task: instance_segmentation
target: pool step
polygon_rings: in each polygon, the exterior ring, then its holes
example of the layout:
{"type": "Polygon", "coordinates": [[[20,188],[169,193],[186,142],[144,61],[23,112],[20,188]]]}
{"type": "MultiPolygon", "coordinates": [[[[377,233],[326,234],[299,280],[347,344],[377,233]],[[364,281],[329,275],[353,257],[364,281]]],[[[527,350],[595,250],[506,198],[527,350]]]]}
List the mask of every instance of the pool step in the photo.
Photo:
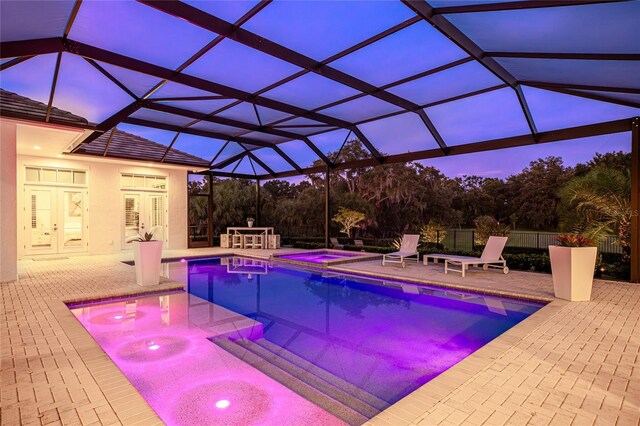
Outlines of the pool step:
{"type": "Polygon", "coordinates": [[[327,383],[322,384],[320,379],[313,375],[305,372],[301,369],[254,343],[248,340],[239,340],[233,341],[223,338],[211,340],[218,346],[257,369],[327,411],[351,425],[361,425],[378,412],[373,407],[365,408],[366,404],[362,401],[356,402],[357,398],[351,397],[354,401],[350,401],[340,390],[327,383]],[[371,415],[365,415],[359,410],[355,409],[350,405],[355,405],[362,409],[371,410],[371,415]],[[352,402],[348,404],[341,400],[352,402]],[[277,358],[285,362],[278,361],[277,358]]]}
{"type": "Polygon", "coordinates": [[[386,409],[390,404],[387,402],[341,378],[328,371],[321,368],[284,348],[273,343],[263,338],[251,340],[255,343],[284,359],[296,365],[304,370],[308,373],[312,374],[348,393],[371,406],[379,411],[386,409]]]}
{"type": "MultiPolygon", "coordinates": [[[[236,343],[242,346],[281,369],[337,400],[347,406],[369,418],[375,416],[380,410],[349,393],[342,388],[306,370],[280,355],[275,353],[255,342],[247,339],[236,340],[236,343]]],[[[325,371],[327,377],[331,374],[325,371]]]]}

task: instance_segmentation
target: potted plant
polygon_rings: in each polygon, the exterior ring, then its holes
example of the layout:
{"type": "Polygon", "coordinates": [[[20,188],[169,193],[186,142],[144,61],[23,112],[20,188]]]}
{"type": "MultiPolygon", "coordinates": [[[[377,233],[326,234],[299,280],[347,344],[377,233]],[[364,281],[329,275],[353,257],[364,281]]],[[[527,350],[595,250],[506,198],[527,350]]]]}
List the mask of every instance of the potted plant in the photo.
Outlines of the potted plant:
{"type": "Polygon", "coordinates": [[[589,301],[591,297],[591,292],[597,254],[597,248],[593,240],[579,234],[561,234],[556,238],[558,245],[550,245],[549,249],[555,297],[571,301],[589,301]]]}
{"type": "Polygon", "coordinates": [[[153,240],[153,233],[145,233],[144,236],[139,236],[138,239],[133,241],[134,258],[136,274],[136,281],[138,285],[143,286],[155,285],[159,284],[161,265],[162,241],[153,240]]]}
{"type": "Polygon", "coordinates": [[[247,220],[247,224],[249,228],[253,227],[254,223],[254,218],[250,217],[248,217],[247,220]]]}

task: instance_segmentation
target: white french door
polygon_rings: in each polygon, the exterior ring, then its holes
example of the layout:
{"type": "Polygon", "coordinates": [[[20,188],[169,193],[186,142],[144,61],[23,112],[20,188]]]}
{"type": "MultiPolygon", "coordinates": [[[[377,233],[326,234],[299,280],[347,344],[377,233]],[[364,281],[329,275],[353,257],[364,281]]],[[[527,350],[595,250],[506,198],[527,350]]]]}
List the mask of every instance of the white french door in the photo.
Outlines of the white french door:
{"type": "Polygon", "coordinates": [[[134,192],[124,192],[123,213],[124,213],[123,228],[124,233],[123,244],[123,248],[127,249],[131,247],[131,243],[140,235],[144,235],[145,233],[152,232],[155,240],[166,241],[167,233],[167,223],[166,218],[167,214],[166,197],[166,193],[134,192]]]}
{"type": "Polygon", "coordinates": [[[25,229],[26,233],[26,254],[50,254],[80,252],[87,251],[86,227],[86,189],[74,188],[25,186],[26,199],[25,204],[25,210],[27,217],[25,229]]]}

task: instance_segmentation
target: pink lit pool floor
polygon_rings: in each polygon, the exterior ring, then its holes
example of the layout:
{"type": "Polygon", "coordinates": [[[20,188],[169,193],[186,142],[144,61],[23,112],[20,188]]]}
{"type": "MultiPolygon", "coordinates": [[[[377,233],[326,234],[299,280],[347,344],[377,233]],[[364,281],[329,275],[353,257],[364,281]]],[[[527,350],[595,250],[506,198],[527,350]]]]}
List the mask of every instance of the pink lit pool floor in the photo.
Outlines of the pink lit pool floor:
{"type": "Polygon", "coordinates": [[[306,424],[341,425],[345,423],[212,343],[207,338],[217,335],[234,334],[252,338],[262,333],[262,324],[192,295],[180,292],[171,294],[147,296],[76,308],[72,312],[167,425],[301,425],[306,424]]]}

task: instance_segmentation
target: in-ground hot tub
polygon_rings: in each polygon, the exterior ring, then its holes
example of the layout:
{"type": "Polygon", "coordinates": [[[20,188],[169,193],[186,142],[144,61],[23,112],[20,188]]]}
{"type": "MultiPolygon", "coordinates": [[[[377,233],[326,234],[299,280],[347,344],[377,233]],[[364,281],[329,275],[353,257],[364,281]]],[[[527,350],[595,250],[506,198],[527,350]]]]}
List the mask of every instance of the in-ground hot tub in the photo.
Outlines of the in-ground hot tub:
{"type": "Polygon", "coordinates": [[[368,260],[381,259],[382,255],[374,253],[356,252],[351,252],[340,250],[320,249],[318,250],[312,250],[283,254],[276,254],[272,256],[273,260],[294,264],[308,266],[318,266],[325,267],[333,265],[358,262],[368,260]]]}

